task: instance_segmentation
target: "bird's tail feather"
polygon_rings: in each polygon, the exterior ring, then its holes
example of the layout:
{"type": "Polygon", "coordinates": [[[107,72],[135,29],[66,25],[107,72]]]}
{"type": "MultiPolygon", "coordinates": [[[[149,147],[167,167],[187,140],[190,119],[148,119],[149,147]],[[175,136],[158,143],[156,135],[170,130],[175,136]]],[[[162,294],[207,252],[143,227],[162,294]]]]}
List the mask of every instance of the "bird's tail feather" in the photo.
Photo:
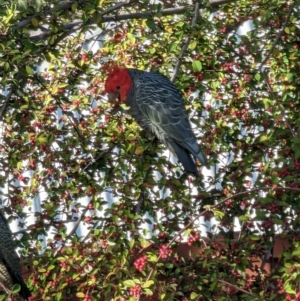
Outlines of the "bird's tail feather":
{"type": "Polygon", "coordinates": [[[176,155],[178,159],[182,164],[186,172],[198,175],[198,172],[197,167],[188,150],[187,150],[178,144],[174,141],[166,141],[167,147],[176,155]]]}
{"type": "Polygon", "coordinates": [[[196,156],[196,157],[200,162],[202,165],[207,167],[208,169],[209,165],[205,156],[200,150],[199,152],[196,156]]]}

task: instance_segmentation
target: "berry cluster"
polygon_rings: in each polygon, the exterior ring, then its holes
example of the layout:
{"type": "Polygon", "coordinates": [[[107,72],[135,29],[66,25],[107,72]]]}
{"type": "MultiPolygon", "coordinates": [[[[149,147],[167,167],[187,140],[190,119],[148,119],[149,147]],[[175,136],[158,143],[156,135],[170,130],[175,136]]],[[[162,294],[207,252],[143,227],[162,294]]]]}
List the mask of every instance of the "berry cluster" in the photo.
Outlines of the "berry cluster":
{"type": "Polygon", "coordinates": [[[147,260],[147,255],[144,255],[140,257],[136,260],[135,259],[134,265],[137,270],[141,272],[142,272],[146,264],[147,260]]]}
{"type": "Polygon", "coordinates": [[[172,250],[166,245],[162,245],[159,250],[160,256],[161,258],[166,259],[171,253],[172,255],[172,250]]]}
{"type": "Polygon", "coordinates": [[[261,223],[261,227],[267,229],[272,228],[273,224],[274,226],[274,221],[267,219],[269,220],[266,220],[261,223]]]}
{"type": "Polygon", "coordinates": [[[138,285],[134,285],[134,286],[130,288],[130,295],[135,297],[139,297],[141,294],[141,287],[138,285]]]}
{"type": "Polygon", "coordinates": [[[199,232],[191,231],[190,236],[189,234],[188,240],[187,242],[188,246],[192,246],[194,242],[198,241],[200,237],[200,233],[199,232]]]}

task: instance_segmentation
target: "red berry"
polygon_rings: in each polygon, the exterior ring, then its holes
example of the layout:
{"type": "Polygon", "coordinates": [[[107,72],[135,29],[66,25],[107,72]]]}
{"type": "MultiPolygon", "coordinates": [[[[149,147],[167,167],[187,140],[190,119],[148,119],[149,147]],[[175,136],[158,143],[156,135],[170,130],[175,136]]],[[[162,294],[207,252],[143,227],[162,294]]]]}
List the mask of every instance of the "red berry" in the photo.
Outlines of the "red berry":
{"type": "Polygon", "coordinates": [[[141,295],[141,287],[138,285],[134,285],[134,286],[130,288],[130,292],[129,293],[131,296],[138,297],[141,295]]]}

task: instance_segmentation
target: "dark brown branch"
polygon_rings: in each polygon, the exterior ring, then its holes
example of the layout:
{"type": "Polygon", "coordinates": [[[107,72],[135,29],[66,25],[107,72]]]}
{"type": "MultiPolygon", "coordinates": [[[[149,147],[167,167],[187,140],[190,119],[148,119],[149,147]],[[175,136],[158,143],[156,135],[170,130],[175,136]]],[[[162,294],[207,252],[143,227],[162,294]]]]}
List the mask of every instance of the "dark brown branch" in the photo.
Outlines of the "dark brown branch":
{"type": "Polygon", "coordinates": [[[212,0],[210,1],[211,7],[217,8],[222,5],[225,4],[229,4],[234,2],[238,2],[235,0],[212,0]]]}
{"type": "Polygon", "coordinates": [[[261,298],[258,295],[254,294],[251,292],[241,288],[233,284],[231,284],[231,283],[221,279],[218,279],[218,282],[222,283],[235,289],[238,291],[240,291],[251,296],[257,298],[261,298]]]}
{"type": "MultiPolygon", "coordinates": [[[[22,28],[31,23],[32,19],[35,18],[48,15],[53,13],[53,11],[52,9],[47,9],[42,12],[34,14],[19,22],[14,26],[11,28],[16,29],[22,28]]],[[[71,8],[73,4],[77,3],[80,4],[85,2],[81,0],[77,0],[79,1],[72,1],[64,2],[60,3],[56,9],[54,11],[62,11],[67,10],[71,8]]]]}
{"type": "Polygon", "coordinates": [[[122,7],[132,4],[136,2],[138,2],[138,0],[131,0],[127,2],[121,2],[114,5],[100,12],[100,16],[101,14],[102,16],[112,12],[122,7]]]}
{"type": "MultiPolygon", "coordinates": [[[[154,17],[155,15],[156,14],[151,11],[146,11],[148,12],[134,13],[121,15],[111,16],[104,16],[101,21],[101,23],[105,23],[121,21],[135,19],[146,19],[154,17]]],[[[69,32],[74,32],[73,28],[77,28],[75,31],[80,29],[83,25],[83,22],[79,21],[75,22],[72,22],[64,26],[64,30],[66,35],[65,37],[69,35],[71,33],[69,32]]],[[[165,16],[170,15],[181,14],[185,12],[188,8],[186,7],[178,7],[180,8],[171,9],[167,9],[159,12],[158,14],[165,16]]],[[[51,32],[50,29],[49,31],[41,34],[30,37],[30,40],[35,41],[45,40],[46,38],[50,36],[51,32]]],[[[87,24],[93,24],[92,19],[90,19],[87,24]]]]}
{"type": "MultiPolygon", "coordinates": [[[[35,18],[48,15],[53,13],[53,10],[49,9],[48,9],[43,12],[37,13],[19,22],[14,26],[11,28],[16,29],[22,28],[31,23],[32,19],[35,18]]],[[[100,15],[105,15],[114,11],[120,8],[131,4],[135,2],[137,2],[137,0],[131,0],[128,2],[121,2],[114,5],[100,12],[100,15]]],[[[59,12],[67,10],[71,8],[73,4],[78,3],[80,4],[85,2],[86,1],[82,1],[78,0],[79,1],[71,1],[60,3],[56,9],[55,8],[54,12],[60,11],[59,12]]],[[[78,22],[81,23],[83,22],[78,22]]]]}
{"type": "MultiPolygon", "coordinates": [[[[175,82],[174,81],[178,73],[183,57],[188,48],[191,39],[191,35],[188,35],[185,41],[178,58],[177,61],[176,65],[175,65],[171,79],[171,82],[175,82]]],[[[193,28],[197,23],[199,16],[199,3],[196,3],[195,6],[194,13],[194,17],[192,21],[191,28],[193,28]]]]}
{"type": "MultiPolygon", "coordinates": [[[[14,29],[22,28],[31,23],[32,19],[38,17],[44,16],[52,13],[52,9],[48,9],[43,12],[35,14],[17,23],[13,28],[14,29]]],[[[139,1],[133,0],[128,1],[130,2],[121,2],[114,5],[104,10],[99,14],[103,16],[116,10],[122,7],[139,1]]],[[[124,20],[138,18],[147,18],[153,14],[150,12],[145,12],[141,13],[124,15],[122,15],[127,17],[119,18],[123,16],[117,16],[118,20],[124,20]],[[132,16],[129,19],[128,16],[132,16]]],[[[55,10],[56,11],[62,11],[67,10],[71,8],[73,4],[78,3],[80,4],[86,2],[81,0],[76,1],[61,2],[55,10]]],[[[238,0],[210,0],[211,7],[216,8],[224,4],[228,4],[232,2],[236,2],[238,0]]],[[[189,7],[179,7],[172,9],[167,9],[161,12],[161,13],[165,12],[168,16],[170,10],[170,14],[174,14],[178,13],[179,14],[185,12],[189,7]],[[173,9],[174,13],[171,13],[173,9]]],[[[114,21],[113,17],[108,17],[104,22],[114,21]]]]}
{"type": "MultiPolygon", "coordinates": [[[[126,3],[122,2],[115,5],[99,13],[102,17],[101,23],[105,23],[121,21],[127,20],[138,19],[148,19],[154,17],[155,15],[164,16],[182,14],[189,10],[191,6],[179,6],[181,7],[167,9],[157,12],[148,11],[128,14],[118,15],[105,16],[105,15],[114,11],[122,7],[132,4],[137,0],[132,0],[126,3]]],[[[211,8],[217,8],[222,5],[238,1],[236,0],[211,0],[211,8]]],[[[74,22],[64,25],[64,31],[69,31],[76,27],[80,29],[84,22],[78,21],[79,22],[74,22]]],[[[51,33],[50,29],[49,32],[34,36],[30,38],[33,41],[37,41],[46,39],[51,33]]],[[[86,24],[90,25],[94,23],[91,18],[86,24]]],[[[199,9],[203,7],[198,4],[199,9]]],[[[77,30],[71,31],[73,32],[77,30]]]]}
{"type": "Polygon", "coordinates": [[[190,7],[184,6],[182,7],[166,9],[158,12],[147,11],[143,12],[126,14],[122,15],[112,16],[104,16],[102,22],[106,23],[107,22],[121,21],[125,20],[138,19],[147,19],[155,16],[156,15],[164,16],[171,15],[181,14],[186,12],[189,8],[190,7]]]}

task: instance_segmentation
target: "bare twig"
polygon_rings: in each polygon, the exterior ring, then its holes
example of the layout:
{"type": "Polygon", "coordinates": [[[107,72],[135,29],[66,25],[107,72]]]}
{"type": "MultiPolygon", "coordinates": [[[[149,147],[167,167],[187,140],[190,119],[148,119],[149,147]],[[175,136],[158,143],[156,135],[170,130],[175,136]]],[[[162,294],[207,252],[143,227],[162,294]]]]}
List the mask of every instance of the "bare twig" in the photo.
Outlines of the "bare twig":
{"type": "Polygon", "coordinates": [[[262,62],[259,68],[259,71],[261,71],[263,66],[267,62],[271,55],[272,55],[273,51],[282,35],[283,34],[286,27],[289,21],[293,11],[294,7],[292,4],[289,10],[285,21],[282,27],[282,28],[277,35],[275,39],[271,48],[265,58],[262,62]]]}
{"type": "MultiPolygon", "coordinates": [[[[136,206],[136,209],[135,214],[138,215],[140,214],[141,210],[141,206],[144,200],[144,192],[141,192],[141,194],[139,198],[138,197],[138,202],[136,206]]],[[[151,170],[151,168],[149,168],[146,173],[144,178],[142,182],[143,185],[147,179],[149,174],[151,170]]]]}
{"type": "Polygon", "coordinates": [[[2,289],[6,294],[10,294],[13,292],[7,288],[2,282],[0,282],[0,286],[2,289]]]}
{"type": "Polygon", "coordinates": [[[218,282],[222,283],[235,289],[238,291],[240,291],[249,295],[256,298],[260,298],[261,297],[253,293],[243,289],[233,284],[231,284],[231,283],[221,279],[218,279],[218,282]]]}
{"type": "MultiPolygon", "coordinates": [[[[14,93],[14,83],[13,83],[6,89],[8,90],[8,94],[6,96],[0,109],[0,120],[2,120],[12,96],[14,93]]],[[[19,75],[18,73],[14,79],[15,80],[13,81],[18,83],[18,87],[16,88],[21,89],[26,83],[26,82],[22,80],[20,73],[19,75]]]]}
{"type": "Polygon", "coordinates": [[[88,206],[85,207],[80,216],[76,222],[74,226],[68,235],[66,236],[65,240],[66,242],[69,238],[73,237],[72,236],[76,231],[81,222],[85,216],[85,215],[88,210],[88,206]]]}
{"type": "MultiPolygon", "coordinates": [[[[188,35],[185,41],[180,53],[173,71],[173,73],[170,80],[172,81],[170,82],[174,82],[175,79],[179,70],[183,57],[188,48],[191,39],[191,35],[188,35]]],[[[200,6],[198,2],[197,4],[196,2],[194,12],[194,16],[191,24],[191,28],[193,28],[197,23],[199,16],[199,10],[200,6]]]]}
{"type": "Polygon", "coordinates": [[[101,154],[100,154],[95,158],[90,161],[82,170],[84,171],[87,170],[88,167],[92,165],[100,159],[105,157],[111,154],[111,151],[116,147],[118,147],[118,143],[116,146],[116,144],[112,144],[108,149],[103,150],[101,154]]]}
{"type": "Polygon", "coordinates": [[[272,250],[273,250],[274,245],[274,241],[272,241],[272,245],[267,249],[265,251],[264,257],[261,263],[260,269],[264,269],[265,265],[266,264],[268,260],[272,250]]]}

